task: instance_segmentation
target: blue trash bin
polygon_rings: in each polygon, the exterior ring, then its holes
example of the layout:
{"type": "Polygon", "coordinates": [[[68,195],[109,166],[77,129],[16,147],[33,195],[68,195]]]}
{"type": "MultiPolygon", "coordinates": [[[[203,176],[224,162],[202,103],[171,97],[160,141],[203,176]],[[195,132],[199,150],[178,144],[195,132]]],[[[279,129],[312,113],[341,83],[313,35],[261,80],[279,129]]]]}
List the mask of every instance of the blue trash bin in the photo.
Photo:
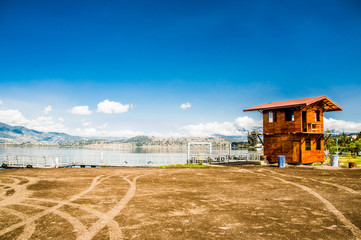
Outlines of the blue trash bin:
{"type": "Polygon", "coordinates": [[[278,167],[281,168],[285,167],[285,156],[281,155],[279,155],[278,158],[278,167]]]}
{"type": "Polygon", "coordinates": [[[339,163],[339,156],[337,155],[333,155],[332,158],[332,163],[331,161],[332,167],[338,167],[339,163]]]}

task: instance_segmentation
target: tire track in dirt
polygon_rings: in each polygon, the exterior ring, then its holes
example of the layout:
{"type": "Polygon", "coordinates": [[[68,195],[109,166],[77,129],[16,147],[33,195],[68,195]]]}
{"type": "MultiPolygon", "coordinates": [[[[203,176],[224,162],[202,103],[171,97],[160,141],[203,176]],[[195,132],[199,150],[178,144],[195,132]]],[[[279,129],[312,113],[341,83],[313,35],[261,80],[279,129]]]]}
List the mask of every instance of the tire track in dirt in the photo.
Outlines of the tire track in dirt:
{"type": "MultiPolygon", "coordinates": [[[[315,191],[310,188],[300,184],[289,181],[286,180],[279,177],[273,176],[269,176],[287,184],[289,184],[297,187],[305,191],[313,196],[323,203],[328,211],[336,216],[336,218],[342,222],[353,234],[356,238],[357,239],[361,239],[361,230],[357,227],[350,221],[333,205],[330,202],[315,191]]],[[[264,174],[259,172],[254,172],[247,170],[249,172],[255,174],[261,175],[266,177],[268,176],[264,174]]],[[[275,174],[277,173],[272,172],[275,174]]]]}
{"type": "MultiPolygon", "coordinates": [[[[24,239],[29,239],[31,235],[32,235],[36,228],[36,226],[34,222],[33,222],[24,226],[23,232],[21,234],[17,239],[21,240],[24,239]]],[[[16,216],[22,220],[23,222],[28,217],[27,215],[13,209],[9,208],[1,208],[1,209],[6,211],[16,216]]]]}
{"type": "MultiPolygon", "coordinates": [[[[76,232],[77,236],[78,235],[84,234],[87,230],[83,223],[81,222],[76,218],[67,213],[58,210],[54,210],[51,214],[55,214],[68,221],[73,227],[76,232]]],[[[45,210],[47,210],[49,207],[31,204],[29,204],[22,203],[17,205],[30,207],[35,208],[39,208],[45,210]]],[[[26,239],[30,238],[33,233],[34,232],[30,233],[29,231],[28,236],[30,237],[26,238],[20,238],[20,237],[17,239],[26,239]]],[[[25,232],[26,232],[24,228],[23,234],[25,232]]]]}
{"type": "MultiPolygon", "coordinates": [[[[78,239],[83,240],[90,240],[106,226],[109,221],[113,220],[115,216],[117,216],[124,207],[126,207],[130,200],[135,196],[136,190],[136,182],[138,178],[146,175],[148,174],[144,174],[134,177],[132,181],[127,178],[129,177],[123,177],[123,179],[127,181],[130,185],[130,187],[125,196],[121,199],[119,203],[106,213],[107,218],[104,222],[104,220],[99,220],[89,228],[88,232],[87,232],[78,239]]],[[[111,240],[119,239],[123,239],[124,238],[122,234],[120,235],[111,231],[109,231],[109,235],[111,240]]]]}
{"type": "Polygon", "coordinates": [[[26,177],[14,175],[5,175],[12,178],[15,178],[21,181],[17,184],[21,185],[29,182],[29,178],[32,178],[30,177],[26,178],[26,177]]]}
{"type": "Polygon", "coordinates": [[[264,169],[266,170],[263,170],[269,172],[273,174],[277,174],[282,176],[295,178],[300,179],[304,179],[314,181],[319,183],[333,186],[348,192],[354,194],[361,195],[361,192],[359,191],[355,191],[355,190],[348,187],[344,186],[334,183],[326,182],[311,178],[304,178],[296,176],[293,176],[285,174],[277,173],[273,171],[264,169]]]}
{"type": "Polygon", "coordinates": [[[14,191],[15,193],[15,190],[10,186],[12,185],[7,185],[5,184],[0,186],[3,189],[0,189],[1,196],[0,197],[1,197],[0,202],[4,200],[6,198],[10,196],[9,193],[10,191],[14,191]]]}
{"type": "MultiPolygon", "coordinates": [[[[0,235],[3,235],[16,229],[24,225],[30,224],[31,223],[48,214],[52,213],[56,211],[61,207],[68,203],[76,200],[91,191],[99,184],[111,176],[107,176],[101,175],[94,178],[90,186],[89,187],[78,194],[72,196],[69,200],[62,203],[56,205],[52,207],[48,208],[42,212],[35,215],[26,219],[26,220],[19,223],[13,225],[7,228],[0,230],[0,235]]],[[[21,195],[21,198],[18,202],[25,200],[25,195],[21,195]]],[[[15,204],[12,201],[11,204],[15,204]]],[[[74,224],[73,227],[75,228],[74,224]]],[[[30,180],[29,183],[31,182],[30,180]]],[[[23,186],[25,185],[20,185],[23,186]]]]}
{"type": "Polygon", "coordinates": [[[67,205],[76,208],[78,208],[87,212],[97,217],[101,220],[103,221],[107,221],[107,225],[108,227],[110,232],[114,232],[117,235],[121,235],[120,227],[118,223],[113,219],[109,219],[106,214],[103,213],[97,210],[90,207],[85,206],[75,203],[70,203],[62,201],[52,200],[45,199],[39,198],[29,198],[29,200],[34,200],[39,201],[52,203],[61,204],[67,205]]]}
{"type": "Polygon", "coordinates": [[[6,175],[3,177],[7,177],[13,179],[14,179],[14,183],[8,185],[14,189],[14,194],[10,196],[8,196],[4,199],[0,201],[0,207],[5,206],[11,204],[15,204],[24,200],[25,200],[29,191],[26,189],[28,185],[35,183],[37,179],[33,178],[27,178],[23,177],[21,178],[26,179],[29,181],[25,184],[20,184],[21,182],[18,178],[11,176],[6,175]]]}

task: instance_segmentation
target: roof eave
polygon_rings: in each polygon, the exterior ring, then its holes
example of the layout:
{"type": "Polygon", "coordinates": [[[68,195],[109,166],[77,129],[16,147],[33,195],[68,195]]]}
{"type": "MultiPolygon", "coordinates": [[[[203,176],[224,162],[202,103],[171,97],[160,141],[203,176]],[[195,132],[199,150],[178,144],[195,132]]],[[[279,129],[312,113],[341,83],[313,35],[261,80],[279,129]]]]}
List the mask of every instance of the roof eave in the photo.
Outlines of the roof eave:
{"type": "Polygon", "coordinates": [[[254,108],[254,109],[252,108],[244,109],[243,112],[254,111],[262,111],[266,110],[281,109],[297,107],[307,105],[302,103],[303,104],[295,104],[279,106],[270,107],[258,108],[254,108]]]}
{"type": "Polygon", "coordinates": [[[261,105],[246,109],[243,110],[243,112],[256,111],[260,111],[278,109],[282,109],[295,107],[304,106],[308,106],[314,103],[325,100],[335,107],[327,110],[324,112],[338,111],[342,111],[343,109],[338,105],[326,96],[318,96],[320,97],[316,97],[309,101],[302,103],[292,104],[279,106],[265,107],[259,107],[263,105],[264,104],[261,105]]]}

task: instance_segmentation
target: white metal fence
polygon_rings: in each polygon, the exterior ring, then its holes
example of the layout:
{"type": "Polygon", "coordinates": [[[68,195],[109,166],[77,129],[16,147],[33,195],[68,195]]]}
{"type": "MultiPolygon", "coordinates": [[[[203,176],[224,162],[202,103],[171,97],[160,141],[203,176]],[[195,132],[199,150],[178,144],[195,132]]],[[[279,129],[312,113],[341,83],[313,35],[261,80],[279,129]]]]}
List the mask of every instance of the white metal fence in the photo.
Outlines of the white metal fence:
{"type": "Polygon", "coordinates": [[[166,154],[162,153],[126,153],[118,156],[110,155],[83,155],[79,156],[73,155],[69,156],[55,155],[44,155],[40,156],[30,155],[0,155],[0,167],[20,167],[49,168],[83,165],[112,166],[157,166],[175,164],[182,164],[186,163],[187,153],[182,154],[178,153],[173,154],[169,153],[166,154]]]}
{"type": "Polygon", "coordinates": [[[105,151],[89,152],[91,151],[80,152],[82,151],[66,152],[51,155],[39,154],[4,153],[0,154],[0,167],[20,167],[48,168],[74,166],[156,166],[176,164],[184,164],[188,162],[197,163],[229,163],[241,161],[247,161],[258,160],[261,154],[258,152],[251,152],[235,150],[235,151],[216,151],[211,154],[201,151],[187,156],[187,153],[141,153],[125,152],[105,151]]]}
{"type": "Polygon", "coordinates": [[[210,164],[225,163],[232,163],[250,161],[256,161],[260,160],[260,158],[261,154],[257,152],[249,152],[247,153],[240,153],[231,155],[222,153],[218,153],[208,154],[204,153],[190,154],[188,157],[188,162],[193,163],[206,163],[210,164]]]}

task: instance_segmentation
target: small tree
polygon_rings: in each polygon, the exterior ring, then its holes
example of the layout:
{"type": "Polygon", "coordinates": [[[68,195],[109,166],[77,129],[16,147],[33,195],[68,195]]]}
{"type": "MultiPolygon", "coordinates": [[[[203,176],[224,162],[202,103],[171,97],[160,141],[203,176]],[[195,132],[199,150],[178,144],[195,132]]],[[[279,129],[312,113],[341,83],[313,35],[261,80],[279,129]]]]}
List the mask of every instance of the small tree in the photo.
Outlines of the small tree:
{"type": "Polygon", "coordinates": [[[257,138],[258,132],[256,131],[252,131],[248,136],[248,143],[250,147],[255,147],[257,145],[258,141],[258,136],[257,138]]]}
{"type": "Polygon", "coordinates": [[[361,131],[357,134],[357,139],[356,137],[357,140],[361,139],[361,131]]]}
{"type": "Polygon", "coordinates": [[[359,140],[358,138],[355,142],[355,148],[356,154],[357,156],[360,151],[361,153],[361,137],[359,140]]]}
{"type": "Polygon", "coordinates": [[[324,136],[325,139],[327,139],[327,141],[325,141],[325,149],[331,150],[330,149],[331,147],[331,145],[332,147],[334,140],[335,142],[334,137],[332,137],[332,132],[328,129],[327,128],[326,133],[324,136]]]}
{"type": "Polygon", "coordinates": [[[350,141],[349,142],[348,135],[344,132],[340,135],[338,143],[341,147],[346,147],[350,141]]]}

